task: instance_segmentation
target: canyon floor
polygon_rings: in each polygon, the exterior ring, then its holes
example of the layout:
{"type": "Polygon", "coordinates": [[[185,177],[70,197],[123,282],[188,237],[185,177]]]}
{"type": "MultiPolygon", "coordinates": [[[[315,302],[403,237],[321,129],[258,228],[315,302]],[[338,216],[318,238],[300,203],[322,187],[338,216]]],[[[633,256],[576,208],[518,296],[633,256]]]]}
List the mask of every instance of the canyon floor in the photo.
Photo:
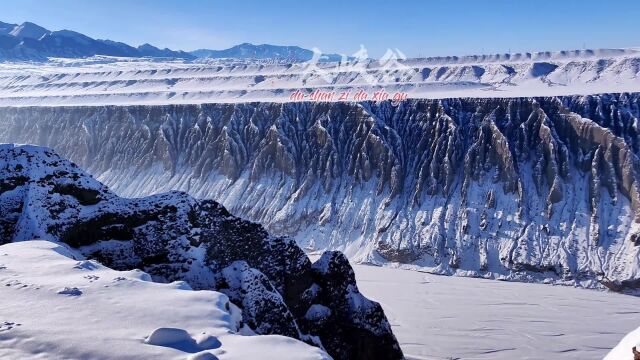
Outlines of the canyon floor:
{"type": "Polygon", "coordinates": [[[449,359],[472,360],[489,359],[493,360],[508,359],[601,359],[629,332],[637,328],[640,315],[640,297],[560,286],[506,282],[480,279],[441,276],[400,269],[362,265],[354,265],[359,287],[363,294],[381,303],[404,352],[408,359],[424,360],[449,359]]]}

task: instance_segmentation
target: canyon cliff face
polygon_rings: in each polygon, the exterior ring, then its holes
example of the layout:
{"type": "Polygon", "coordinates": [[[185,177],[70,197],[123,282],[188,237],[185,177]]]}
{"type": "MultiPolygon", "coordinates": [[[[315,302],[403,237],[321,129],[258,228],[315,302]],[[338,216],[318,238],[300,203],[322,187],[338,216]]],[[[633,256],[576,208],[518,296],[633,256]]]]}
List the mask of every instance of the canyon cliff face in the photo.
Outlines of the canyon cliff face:
{"type": "Polygon", "coordinates": [[[375,263],[397,262],[439,273],[527,281],[542,281],[632,291],[640,286],[640,198],[638,178],[640,94],[611,94],[607,95],[540,98],[409,100],[395,106],[390,103],[266,103],[146,106],[44,107],[0,108],[0,141],[45,145],[74,160],[121,195],[140,196],[173,189],[184,190],[197,197],[218,200],[234,214],[263,224],[271,233],[293,236],[307,250],[341,250],[354,260],[375,263]]]}

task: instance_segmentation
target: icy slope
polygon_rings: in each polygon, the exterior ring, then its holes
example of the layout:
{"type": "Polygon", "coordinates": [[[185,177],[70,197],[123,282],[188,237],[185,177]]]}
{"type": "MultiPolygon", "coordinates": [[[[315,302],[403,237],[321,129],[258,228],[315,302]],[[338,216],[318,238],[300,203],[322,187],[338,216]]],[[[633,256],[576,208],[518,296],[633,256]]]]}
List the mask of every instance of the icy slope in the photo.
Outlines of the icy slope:
{"type": "Polygon", "coordinates": [[[4,243],[38,238],[66,243],[84,255],[117,270],[142,269],[160,282],[185,281],[194,289],[217,290],[225,294],[242,309],[242,323],[259,334],[278,334],[302,340],[325,349],[334,359],[400,359],[402,355],[383,312],[378,304],[367,299],[359,293],[352,269],[344,256],[337,252],[326,252],[313,264],[291,239],[271,236],[259,225],[232,216],[219,204],[210,200],[196,200],[184,193],[173,192],[136,199],[121,198],[73,164],[46,148],[31,146],[0,145],[0,241],[4,243]]]}
{"type": "Polygon", "coordinates": [[[348,92],[351,100],[359,88],[368,92],[371,101],[374,91],[385,89],[391,97],[397,92],[403,92],[414,98],[549,96],[640,91],[640,51],[632,49],[611,49],[500,55],[411,59],[391,63],[371,60],[343,63],[318,63],[266,64],[253,61],[229,60],[207,62],[157,61],[146,59],[122,58],[57,59],[43,64],[0,63],[0,106],[30,106],[157,104],[185,104],[219,102],[248,102],[257,101],[288,102],[293,91],[300,90],[308,95],[316,89],[336,93],[332,100],[338,100],[343,92],[348,92]]]}
{"type": "Polygon", "coordinates": [[[44,241],[24,241],[0,246],[0,295],[2,302],[0,309],[0,359],[119,359],[191,359],[195,360],[232,359],[329,359],[328,355],[320,350],[293,339],[275,335],[263,336],[249,336],[250,330],[240,330],[240,310],[230,303],[226,295],[212,291],[193,291],[183,282],[160,284],[151,282],[149,275],[139,271],[118,272],[91,260],[85,260],[81,254],[62,245],[44,241]]]}
{"type": "Polygon", "coordinates": [[[75,160],[122,195],[137,196],[178,188],[197,196],[221,201],[231,212],[265,225],[272,233],[295,235],[301,246],[312,250],[339,249],[356,261],[407,263],[433,272],[528,281],[542,281],[630,291],[638,287],[640,276],[639,216],[638,163],[640,140],[637,124],[640,110],[638,94],[563,97],[559,98],[411,100],[394,107],[388,102],[378,103],[226,104],[165,106],[17,108],[0,108],[0,140],[47,145],[75,160]]]}

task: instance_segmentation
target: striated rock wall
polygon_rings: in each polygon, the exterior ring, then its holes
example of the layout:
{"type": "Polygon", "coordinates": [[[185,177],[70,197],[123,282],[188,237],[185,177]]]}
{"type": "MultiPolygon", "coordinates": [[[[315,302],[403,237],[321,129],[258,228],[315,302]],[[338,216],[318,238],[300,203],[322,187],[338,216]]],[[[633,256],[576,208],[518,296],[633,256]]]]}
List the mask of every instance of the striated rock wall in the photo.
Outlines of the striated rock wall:
{"type": "Polygon", "coordinates": [[[269,103],[197,105],[0,108],[0,141],[32,143],[49,146],[82,165],[121,195],[139,196],[177,188],[199,197],[217,199],[234,214],[261,223],[272,233],[295,236],[300,245],[310,250],[337,249],[358,261],[407,263],[433,272],[528,281],[544,281],[623,290],[638,288],[640,276],[639,239],[640,200],[638,176],[640,93],[540,98],[409,100],[394,106],[390,103],[269,103]]]}

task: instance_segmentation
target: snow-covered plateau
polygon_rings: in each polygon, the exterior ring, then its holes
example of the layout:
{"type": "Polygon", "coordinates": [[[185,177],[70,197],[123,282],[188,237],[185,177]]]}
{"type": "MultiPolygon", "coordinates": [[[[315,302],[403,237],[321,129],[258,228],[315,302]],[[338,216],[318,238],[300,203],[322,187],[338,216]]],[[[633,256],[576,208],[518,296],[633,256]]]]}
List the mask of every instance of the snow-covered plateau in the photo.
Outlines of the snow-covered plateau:
{"type": "Polygon", "coordinates": [[[91,260],[87,260],[79,253],[62,244],[43,241],[25,241],[0,246],[0,343],[0,359],[45,359],[49,360],[92,359],[136,360],[141,359],[219,360],[229,359],[318,360],[330,358],[325,352],[296,340],[279,335],[256,336],[249,330],[240,328],[241,311],[223,293],[212,291],[193,291],[185,282],[153,283],[149,275],[140,271],[115,271],[91,260]]]}
{"type": "Polygon", "coordinates": [[[337,93],[332,100],[339,100],[342,93],[350,90],[350,100],[358,89],[368,92],[370,101],[374,92],[383,89],[392,95],[400,91],[413,98],[557,96],[562,95],[586,95],[600,93],[632,92],[640,90],[640,51],[636,49],[602,49],[535,53],[410,59],[393,61],[367,60],[325,63],[270,64],[258,61],[225,59],[209,61],[163,60],[144,58],[123,58],[99,56],[83,59],[54,58],[46,62],[20,62],[0,64],[0,106],[120,105],[143,104],[186,104],[220,102],[289,102],[292,92],[299,90],[308,95],[317,90],[337,93]]]}

